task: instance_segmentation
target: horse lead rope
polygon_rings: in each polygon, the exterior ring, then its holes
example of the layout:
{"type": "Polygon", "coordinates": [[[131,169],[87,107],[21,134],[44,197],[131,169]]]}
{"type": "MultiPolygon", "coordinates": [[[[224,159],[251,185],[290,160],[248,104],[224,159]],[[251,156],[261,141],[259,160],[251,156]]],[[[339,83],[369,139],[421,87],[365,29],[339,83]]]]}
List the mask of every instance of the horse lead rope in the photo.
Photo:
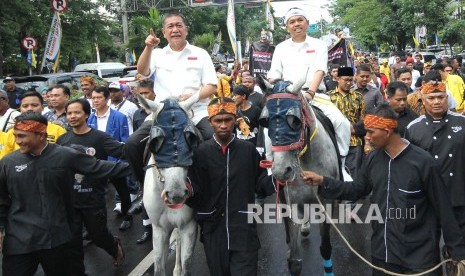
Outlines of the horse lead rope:
{"type": "MultiPolygon", "coordinates": [[[[433,272],[439,268],[444,264],[454,261],[451,258],[444,260],[435,266],[428,270],[420,273],[410,274],[396,273],[374,265],[360,254],[353,248],[337,226],[335,224],[331,217],[327,212],[320,199],[317,192],[314,191],[317,200],[320,206],[324,212],[330,223],[351,251],[364,262],[368,265],[374,269],[378,270],[390,275],[399,276],[406,276],[404,275],[413,276],[418,276],[425,275],[429,273],[433,272]]],[[[458,270],[457,276],[465,275],[465,261],[461,261],[458,263],[462,265],[457,266],[458,270]]]]}

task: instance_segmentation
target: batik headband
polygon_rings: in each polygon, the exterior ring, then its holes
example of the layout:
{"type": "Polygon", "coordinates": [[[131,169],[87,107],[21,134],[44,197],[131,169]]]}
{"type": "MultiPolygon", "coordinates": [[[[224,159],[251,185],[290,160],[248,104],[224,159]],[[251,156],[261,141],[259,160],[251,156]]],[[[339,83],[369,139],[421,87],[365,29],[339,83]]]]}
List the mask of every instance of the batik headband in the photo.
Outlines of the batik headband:
{"type": "Polygon", "coordinates": [[[40,133],[46,133],[47,125],[37,121],[31,120],[26,120],[22,121],[19,121],[15,122],[15,124],[14,128],[18,130],[29,132],[40,133]]]}
{"type": "Polygon", "coordinates": [[[443,83],[426,83],[428,84],[424,84],[421,88],[421,92],[424,94],[427,94],[439,92],[446,92],[446,85],[443,83]]]}
{"type": "Polygon", "coordinates": [[[364,121],[365,128],[371,128],[388,129],[392,129],[397,128],[398,124],[397,120],[393,119],[385,118],[369,114],[365,116],[364,121]]]}
{"type": "Polygon", "coordinates": [[[211,118],[217,115],[224,114],[229,114],[236,115],[237,111],[237,107],[235,103],[232,99],[228,98],[217,98],[212,100],[208,106],[208,112],[209,118],[211,118]]]}

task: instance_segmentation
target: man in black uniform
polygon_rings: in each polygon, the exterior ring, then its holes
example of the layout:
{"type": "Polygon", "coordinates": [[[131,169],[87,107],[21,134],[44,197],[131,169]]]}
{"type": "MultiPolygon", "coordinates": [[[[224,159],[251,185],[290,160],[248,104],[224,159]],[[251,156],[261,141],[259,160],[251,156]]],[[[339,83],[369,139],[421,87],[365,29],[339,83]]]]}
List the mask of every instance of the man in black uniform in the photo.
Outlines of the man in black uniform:
{"type": "Polygon", "coordinates": [[[398,81],[394,81],[389,83],[386,89],[387,100],[389,105],[398,115],[398,127],[399,133],[401,137],[405,137],[405,133],[407,125],[419,116],[416,113],[410,110],[407,103],[407,97],[409,89],[405,83],[398,81]]]}
{"type": "MultiPolygon", "coordinates": [[[[113,236],[109,231],[107,227],[107,216],[105,200],[105,185],[108,178],[102,178],[98,179],[86,176],[80,174],[76,174],[74,188],[74,220],[75,228],[73,232],[73,240],[70,246],[70,262],[69,266],[71,275],[85,275],[83,243],[82,238],[82,226],[85,226],[90,238],[99,247],[103,249],[115,259],[115,265],[121,265],[123,255],[122,246],[119,238],[113,236]]],[[[85,99],[80,98],[70,101],[66,106],[66,114],[68,123],[72,130],[63,135],[58,139],[57,144],[74,148],[79,150],[100,160],[107,160],[109,155],[116,158],[122,158],[124,145],[106,133],[89,127],[86,123],[91,111],[90,103],[85,99]]],[[[123,213],[127,213],[130,203],[129,191],[127,187],[125,178],[116,179],[111,180],[117,189],[123,200],[123,213]]]]}
{"type": "MultiPolygon", "coordinates": [[[[365,115],[364,123],[367,133],[365,139],[375,150],[370,153],[363,162],[362,167],[354,182],[345,182],[318,175],[310,171],[303,171],[302,178],[309,185],[320,185],[319,192],[324,198],[335,199],[357,200],[372,193],[371,202],[377,205],[379,217],[371,221],[373,230],[371,241],[372,259],[373,264],[396,273],[418,273],[428,269],[440,262],[439,245],[441,226],[445,243],[449,247],[452,258],[458,261],[465,259],[465,244],[454,216],[444,183],[441,178],[439,166],[427,152],[420,148],[401,138],[397,129],[397,115],[389,106],[383,104],[375,109],[374,114],[365,115]]],[[[385,275],[384,273],[374,270],[373,275],[385,275]]],[[[437,271],[426,275],[440,275],[437,271]]]]}
{"type": "Polygon", "coordinates": [[[17,87],[16,84],[15,79],[9,76],[2,81],[5,85],[4,89],[6,90],[8,97],[9,104],[10,108],[17,109],[18,109],[20,105],[21,95],[25,93],[25,91],[21,88],[17,87]]]}
{"type": "Polygon", "coordinates": [[[426,114],[411,122],[407,127],[406,138],[416,145],[428,151],[440,165],[441,173],[443,179],[449,191],[451,201],[456,218],[461,228],[462,233],[465,238],[465,172],[464,168],[465,158],[465,116],[449,111],[445,84],[440,82],[438,83],[431,82],[422,85],[422,102],[426,110],[426,114]]]}
{"type": "Polygon", "coordinates": [[[9,154],[0,160],[0,245],[4,235],[3,248],[3,275],[33,275],[40,263],[46,275],[67,276],[69,244],[72,239],[73,223],[73,188],[76,173],[96,178],[115,177],[120,178],[130,174],[131,170],[127,164],[99,160],[93,157],[69,148],[47,142],[47,119],[41,115],[34,113],[24,113],[17,117],[14,128],[16,141],[20,149],[9,154]]]}
{"type": "Polygon", "coordinates": [[[194,154],[190,175],[194,189],[193,207],[197,210],[197,216],[201,229],[201,239],[203,243],[209,269],[211,275],[257,275],[258,250],[260,246],[255,223],[248,223],[248,204],[254,204],[254,194],[270,195],[275,192],[271,177],[265,169],[259,167],[260,156],[255,147],[252,143],[237,139],[233,133],[236,120],[237,106],[231,98],[216,98],[210,102],[208,109],[209,120],[214,132],[214,137],[201,144],[194,154]]]}

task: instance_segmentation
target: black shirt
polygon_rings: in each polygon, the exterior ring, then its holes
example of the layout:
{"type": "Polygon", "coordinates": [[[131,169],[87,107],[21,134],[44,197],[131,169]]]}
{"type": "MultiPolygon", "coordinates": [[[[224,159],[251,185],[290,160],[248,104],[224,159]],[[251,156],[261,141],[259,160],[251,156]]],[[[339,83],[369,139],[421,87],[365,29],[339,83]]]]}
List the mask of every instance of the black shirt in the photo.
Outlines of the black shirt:
{"type": "Polygon", "coordinates": [[[255,93],[249,95],[248,100],[253,106],[255,106],[261,110],[263,107],[263,95],[257,92],[253,92],[255,93]]]}
{"type": "Polygon", "coordinates": [[[405,134],[408,124],[417,118],[418,118],[419,115],[414,112],[407,107],[405,110],[398,114],[398,120],[397,118],[398,123],[398,127],[399,133],[401,136],[401,137],[405,137],[405,134]]]}
{"type": "Polygon", "coordinates": [[[15,90],[11,91],[7,91],[8,99],[10,108],[17,109],[19,108],[20,104],[20,99],[21,95],[25,93],[25,92],[22,88],[16,87],[15,90]]]}
{"type": "Polygon", "coordinates": [[[148,115],[144,108],[139,108],[138,111],[137,109],[133,115],[133,131],[135,131],[143,124],[145,120],[148,115]]]}
{"type": "Polygon", "coordinates": [[[257,137],[259,130],[259,123],[260,113],[261,113],[260,109],[255,106],[251,105],[249,109],[245,110],[238,109],[238,116],[244,119],[244,123],[246,123],[249,129],[250,133],[246,136],[243,130],[244,125],[240,123],[236,130],[236,136],[238,139],[250,141],[255,145],[257,144],[257,137]]]}
{"type": "MultiPolygon", "coordinates": [[[[109,155],[119,159],[123,153],[124,144],[116,140],[106,133],[92,128],[90,131],[84,134],[75,134],[72,130],[59,137],[57,144],[70,147],[79,148],[87,154],[101,160],[107,160],[109,155]]],[[[94,178],[80,174],[75,174],[74,189],[74,207],[79,208],[84,208],[101,207],[105,206],[105,184],[108,178],[94,178]]]]}
{"type": "Polygon", "coordinates": [[[427,152],[414,145],[410,144],[396,156],[391,158],[384,149],[376,149],[367,156],[354,182],[344,182],[324,177],[323,186],[319,188],[319,192],[326,198],[344,200],[357,200],[372,193],[370,201],[378,212],[370,212],[375,218],[371,217],[370,221],[372,225],[373,232],[371,240],[371,253],[374,258],[412,269],[426,269],[436,264],[440,261],[439,241],[441,236],[439,225],[442,229],[445,242],[448,247],[453,258],[459,260],[465,258],[465,250],[462,234],[455,218],[447,193],[446,187],[441,177],[439,166],[427,152]]]}
{"type": "Polygon", "coordinates": [[[49,143],[42,151],[41,155],[35,156],[15,151],[7,155],[0,160],[0,229],[5,229],[3,248],[3,255],[9,255],[24,254],[39,250],[55,248],[70,241],[72,237],[73,217],[73,187],[76,173],[90,175],[95,178],[112,177],[124,177],[132,173],[128,164],[98,160],[93,157],[69,148],[49,143]]]}

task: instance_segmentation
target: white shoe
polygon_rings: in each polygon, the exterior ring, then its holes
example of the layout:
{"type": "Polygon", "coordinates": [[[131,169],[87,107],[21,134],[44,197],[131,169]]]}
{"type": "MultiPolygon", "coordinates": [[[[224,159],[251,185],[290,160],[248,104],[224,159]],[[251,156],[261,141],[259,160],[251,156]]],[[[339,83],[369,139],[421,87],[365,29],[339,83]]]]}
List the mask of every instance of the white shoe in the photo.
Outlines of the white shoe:
{"type": "Polygon", "coordinates": [[[121,213],[121,203],[117,203],[116,202],[115,207],[113,210],[114,212],[122,214],[121,213]]]}
{"type": "Polygon", "coordinates": [[[130,194],[131,203],[132,202],[134,202],[137,198],[138,200],[139,195],[137,194],[130,194]]]}

